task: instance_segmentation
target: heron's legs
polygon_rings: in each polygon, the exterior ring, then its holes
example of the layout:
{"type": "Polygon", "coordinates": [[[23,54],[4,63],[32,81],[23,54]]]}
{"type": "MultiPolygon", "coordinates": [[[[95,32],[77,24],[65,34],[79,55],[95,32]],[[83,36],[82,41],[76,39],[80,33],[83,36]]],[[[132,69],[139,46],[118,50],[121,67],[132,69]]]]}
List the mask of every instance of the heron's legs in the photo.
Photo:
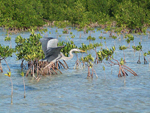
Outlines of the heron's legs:
{"type": "Polygon", "coordinates": [[[63,61],[67,67],[68,68],[69,68],[65,60],[63,60],[63,61]]]}
{"type": "Polygon", "coordinates": [[[59,61],[59,62],[64,68],[65,69],[66,69],[62,62],[59,61]]]}

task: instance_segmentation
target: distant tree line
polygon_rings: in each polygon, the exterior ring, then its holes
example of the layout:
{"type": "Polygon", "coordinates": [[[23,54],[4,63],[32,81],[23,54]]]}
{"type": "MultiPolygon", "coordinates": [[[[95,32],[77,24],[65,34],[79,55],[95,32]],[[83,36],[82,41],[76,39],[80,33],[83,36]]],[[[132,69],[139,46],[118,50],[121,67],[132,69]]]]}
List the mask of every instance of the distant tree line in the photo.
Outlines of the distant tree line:
{"type": "Polygon", "coordinates": [[[84,25],[97,22],[100,24],[104,24],[109,21],[116,21],[118,26],[125,24],[127,28],[134,29],[140,29],[145,25],[150,25],[150,0],[0,0],[0,26],[10,28],[18,28],[16,29],[25,28],[29,28],[32,26],[41,26],[45,24],[45,20],[47,20],[51,22],[54,21],[62,21],[67,20],[73,24],[84,25]]]}

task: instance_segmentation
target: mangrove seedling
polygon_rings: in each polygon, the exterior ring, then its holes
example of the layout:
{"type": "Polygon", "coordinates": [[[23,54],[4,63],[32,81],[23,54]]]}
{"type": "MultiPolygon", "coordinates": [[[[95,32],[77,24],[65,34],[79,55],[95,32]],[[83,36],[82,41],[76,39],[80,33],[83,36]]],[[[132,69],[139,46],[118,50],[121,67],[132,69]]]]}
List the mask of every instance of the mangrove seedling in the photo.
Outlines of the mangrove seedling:
{"type": "Polygon", "coordinates": [[[119,46],[119,50],[122,50],[123,51],[124,59],[123,61],[126,62],[125,59],[125,57],[124,50],[128,48],[124,45],[123,46],[119,46]]]}
{"type": "Polygon", "coordinates": [[[106,44],[106,37],[103,37],[104,41],[105,40],[104,44],[105,42],[105,48],[107,48],[106,44]]]}
{"type": "Polygon", "coordinates": [[[88,49],[87,44],[86,46],[83,42],[82,45],[79,49],[84,50],[82,51],[87,51],[88,49]]]}
{"type": "Polygon", "coordinates": [[[144,57],[144,64],[147,64],[147,61],[145,57],[147,56],[147,55],[146,51],[143,55],[144,57]]]}
{"type": "MultiPolygon", "coordinates": [[[[74,69],[78,69],[81,65],[80,66],[81,63],[78,57],[78,53],[77,55],[78,52],[75,52],[77,59],[75,63],[74,69]]],[[[83,52],[85,52],[84,50],[83,52]]]]}
{"type": "Polygon", "coordinates": [[[94,48],[92,43],[91,42],[88,46],[87,44],[87,50],[95,49],[94,48]]]}
{"type": "Polygon", "coordinates": [[[91,63],[95,60],[94,59],[90,53],[89,55],[88,55],[85,57],[81,57],[81,61],[84,62],[82,63],[88,67],[88,72],[87,77],[92,77],[93,79],[93,72],[95,72],[96,77],[98,77],[93,67],[93,63],[91,63]],[[92,69],[92,74],[90,73],[90,69],[92,69]]]}
{"type": "Polygon", "coordinates": [[[101,36],[99,36],[99,39],[101,39],[101,44],[102,42],[103,37],[101,36]]]}
{"type": "Polygon", "coordinates": [[[104,65],[103,68],[105,78],[106,78],[105,67],[104,65]]]}
{"type": "Polygon", "coordinates": [[[132,47],[135,51],[139,51],[139,58],[137,62],[139,64],[141,64],[140,57],[140,53],[142,50],[142,46],[140,41],[138,46],[132,46],[132,47]]]}
{"type": "MultiPolygon", "coordinates": [[[[124,65],[124,61],[122,57],[120,63],[122,65],[124,65]]],[[[126,76],[124,76],[124,85],[126,81],[126,79],[125,81],[126,76]]],[[[125,72],[125,73],[127,76],[129,75],[125,72]]],[[[120,74],[121,76],[121,73],[117,74],[119,75],[120,74]]],[[[121,70],[120,68],[119,70],[121,70]]]]}
{"type": "Polygon", "coordinates": [[[94,52],[95,50],[96,56],[94,63],[97,63],[98,65],[99,60],[98,55],[96,49],[98,48],[96,47],[103,46],[102,43],[95,43],[94,42],[93,47],[94,52]]]}
{"type": "Polygon", "coordinates": [[[114,31],[118,36],[119,38],[119,42],[121,40],[121,36],[120,38],[122,29],[121,27],[116,27],[114,31]]]}
{"type": "Polygon", "coordinates": [[[75,35],[72,35],[71,38],[74,39],[75,37],[75,35]]]}
{"type": "Polygon", "coordinates": [[[121,65],[125,65],[123,64],[125,63],[122,57],[120,63],[121,65]]]}
{"type": "Polygon", "coordinates": [[[11,72],[7,72],[7,74],[3,74],[9,77],[10,78],[11,86],[11,104],[13,104],[13,83],[11,77],[11,72]]]}
{"type": "Polygon", "coordinates": [[[25,85],[24,76],[24,72],[20,72],[22,73],[19,75],[21,75],[23,79],[24,89],[24,99],[26,97],[25,92],[25,85]]]}
{"type": "Polygon", "coordinates": [[[62,30],[63,34],[68,34],[69,32],[67,28],[64,28],[63,32],[62,30]]]}
{"type": "Polygon", "coordinates": [[[87,40],[89,40],[89,44],[91,40],[92,41],[93,41],[97,38],[89,36],[88,35],[87,40]]]}
{"type": "Polygon", "coordinates": [[[70,32],[70,35],[74,34],[72,33],[74,32],[70,32]]]}
{"type": "Polygon", "coordinates": [[[114,39],[114,46],[115,44],[115,39],[117,39],[117,36],[114,36],[113,34],[112,39],[114,39]]]}
{"type": "MultiPolygon", "coordinates": [[[[83,42],[81,47],[78,48],[86,52],[87,54],[88,46],[89,45],[85,45],[83,42]]],[[[84,63],[83,53],[82,56],[80,60],[82,61],[83,65],[84,68],[85,66],[85,61],[84,63]]]]}
{"type": "Polygon", "coordinates": [[[91,37],[91,33],[96,31],[93,30],[95,29],[90,26],[87,26],[86,31],[87,34],[89,30],[90,31],[90,35],[91,37]]]}
{"type": "Polygon", "coordinates": [[[134,41],[134,36],[130,34],[126,34],[125,37],[126,38],[128,39],[126,41],[129,45],[128,47],[130,47],[130,44],[131,41],[134,41]]]}

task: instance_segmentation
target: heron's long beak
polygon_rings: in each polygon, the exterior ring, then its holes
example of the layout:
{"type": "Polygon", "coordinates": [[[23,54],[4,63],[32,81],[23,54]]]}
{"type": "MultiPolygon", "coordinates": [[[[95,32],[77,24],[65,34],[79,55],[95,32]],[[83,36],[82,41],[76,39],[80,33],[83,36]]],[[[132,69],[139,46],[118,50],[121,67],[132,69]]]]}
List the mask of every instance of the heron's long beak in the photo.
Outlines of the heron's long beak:
{"type": "Polygon", "coordinates": [[[85,52],[87,51],[80,50],[80,52],[85,52]]]}

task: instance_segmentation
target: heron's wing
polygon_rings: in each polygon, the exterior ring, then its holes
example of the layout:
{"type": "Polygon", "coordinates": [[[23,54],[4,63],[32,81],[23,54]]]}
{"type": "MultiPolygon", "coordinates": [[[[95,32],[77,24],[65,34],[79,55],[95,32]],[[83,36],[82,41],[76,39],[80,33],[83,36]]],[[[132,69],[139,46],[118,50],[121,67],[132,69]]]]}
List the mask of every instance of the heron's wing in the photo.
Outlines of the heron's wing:
{"type": "Polygon", "coordinates": [[[60,53],[61,49],[65,46],[62,46],[58,47],[48,48],[46,52],[46,57],[45,58],[50,62],[55,59],[57,58],[60,53]]]}
{"type": "Polygon", "coordinates": [[[61,54],[56,55],[58,56],[48,56],[41,60],[45,61],[43,60],[45,60],[49,62],[53,61],[53,63],[54,63],[62,57],[61,54]]]}
{"type": "Polygon", "coordinates": [[[54,54],[59,54],[61,49],[64,47],[62,46],[58,47],[55,47],[51,48],[51,47],[47,49],[46,54],[46,56],[50,56],[54,54]]]}
{"type": "Polygon", "coordinates": [[[49,37],[45,38],[41,38],[40,41],[42,44],[42,48],[45,55],[46,55],[47,45],[49,44],[47,44],[49,40],[53,40],[55,38],[49,37]]]}
{"type": "Polygon", "coordinates": [[[47,49],[51,47],[57,47],[58,41],[58,39],[52,39],[48,41],[47,44],[47,49]]]}

